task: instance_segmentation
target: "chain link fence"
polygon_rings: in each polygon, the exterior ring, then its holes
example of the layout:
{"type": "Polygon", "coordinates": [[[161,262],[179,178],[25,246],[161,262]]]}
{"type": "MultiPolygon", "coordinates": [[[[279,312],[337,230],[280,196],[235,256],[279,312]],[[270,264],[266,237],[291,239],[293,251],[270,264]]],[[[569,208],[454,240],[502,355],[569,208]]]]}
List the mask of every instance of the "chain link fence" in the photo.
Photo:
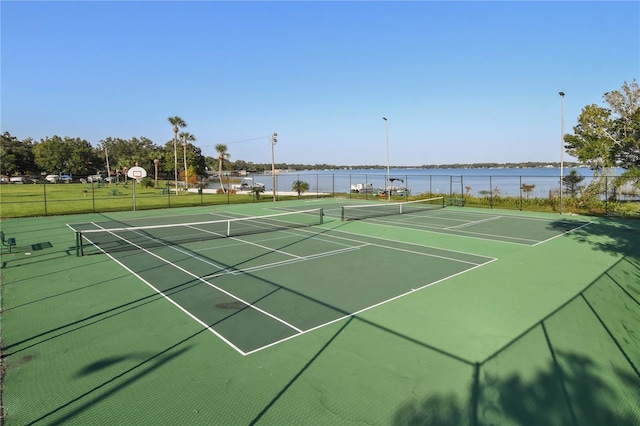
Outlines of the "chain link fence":
{"type": "Polygon", "coordinates": [[[302,172],[271,175],[254,175],[246,177],[231,176],[191,181],[187,188],[183,182],[143,180],[140,184],[129,179],[110,183],[103,182],[12,184],[2,185],[1,218],[66,214],[246,203],[293,199],[300,197],[341,197],[353,199],[403,201],[425,197],[444,196],[450,204],[460,206],[612,216],[640,217],[640,188],[629,183],[621,183],[617,176],[581,176],[581,180],[570,182],[565,180],[561,192],[560,178],[556,176],[512,175],[446,175],[394,174],[389,176],[379,173],[316,173],[302,172]]]}

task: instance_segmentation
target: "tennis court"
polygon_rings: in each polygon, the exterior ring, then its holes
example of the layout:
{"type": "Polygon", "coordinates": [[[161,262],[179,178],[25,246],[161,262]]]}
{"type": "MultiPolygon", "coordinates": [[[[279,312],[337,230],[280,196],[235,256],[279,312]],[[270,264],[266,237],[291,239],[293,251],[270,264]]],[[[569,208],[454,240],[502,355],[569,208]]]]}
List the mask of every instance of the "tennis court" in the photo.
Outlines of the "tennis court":
{"type": "MultiPolygon", "coordinates": [[[[130,222],[123,228],[121,222],[86,223],[71,225],[83,247],[78,252],[90,254],[84,247],[88,241],[93,247],[93,253],[104,253],[243,355],[249,354],[391,301],[489,263],[496,259],[461,252],[370,237],[349,235],[337,229],[311,228],[324,222],[322,208],[248,218],[207,215],[171,218],[174,223],[168,224],[165,218],[154,219],[162,223],[143,226],[130,222]]],[[[144,223],[155,221],[147,218],[144,223]]]]}
{"type": "Polygon", "coordinates": [[[396,206],[386,204],[356,205],[344,206],[343,211],[343,220],[364,219],[383,226],[397,226],[470,238],[485,239],[525,245],[536,245],[588,225],[589,221],[573,220],[559,220],[552,218],[529,217],[525,215],[518,216],[497,214],[477,211],[473,212],[452,208],[446,210],[437,208],[444,202],[444,198],[436,198],[427,200],[404,203],[400,203],[396,206]],[[401,211],[404,204],[406,211],[401,211]]]}
{"type": "Polygon", "coordinates": [[[18,243],[2,252],[2,400],[5,425],[102,424],[170,425],[429,424],[471,425],[490,424],[639,424],[640,387],[640,222],[606,218],[467,208],[447,205],[439,198],[408,204],[319,198],[287,202],[2,220],[2,231],[18,243]]]}

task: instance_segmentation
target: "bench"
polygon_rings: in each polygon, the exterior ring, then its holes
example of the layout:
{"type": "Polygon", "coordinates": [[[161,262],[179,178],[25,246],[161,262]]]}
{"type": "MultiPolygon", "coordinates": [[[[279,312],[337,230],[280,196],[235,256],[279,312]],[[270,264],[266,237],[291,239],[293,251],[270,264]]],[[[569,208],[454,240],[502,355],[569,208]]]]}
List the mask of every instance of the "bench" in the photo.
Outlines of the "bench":
{"type": "Polygon", "coordinates": [[[12,248],[16,246],[17,243],[15,238],[5,238],[5,235],[3,231],[0,231],[0,238],[3,246],[5,246],[9,247],[9,253],[13,252],[12,251],[12,248]]]}

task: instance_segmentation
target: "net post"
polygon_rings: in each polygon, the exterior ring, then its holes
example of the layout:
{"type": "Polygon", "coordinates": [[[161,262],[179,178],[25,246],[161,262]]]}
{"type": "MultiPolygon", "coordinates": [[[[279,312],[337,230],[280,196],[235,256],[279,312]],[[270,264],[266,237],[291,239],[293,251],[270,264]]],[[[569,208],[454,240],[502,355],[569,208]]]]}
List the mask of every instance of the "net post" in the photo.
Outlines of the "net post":
{"type": "Polygon", "coordinates": [[[341,221],[344,222],[345,220],[345,208],[343,205],[341,208],[341,221]]]}
{"type": "Polygon", "coordinates": [[[443,208],[446,207],[445,202],[445,197],[442,197],[442,206],[443,208]]]}
{"type": "Polygon", "coordinates": [[[324,222],[324,209],[322,208],[320,208],[320,224],[323,224],[324,222]]]}
{"type": "Polygon", "coordinates": [[[82,240],[81,233],[80,231],[76,231],[75,233],[76,257],[81,257],[79,256],[83,255],[82,250],[82,240]]]}

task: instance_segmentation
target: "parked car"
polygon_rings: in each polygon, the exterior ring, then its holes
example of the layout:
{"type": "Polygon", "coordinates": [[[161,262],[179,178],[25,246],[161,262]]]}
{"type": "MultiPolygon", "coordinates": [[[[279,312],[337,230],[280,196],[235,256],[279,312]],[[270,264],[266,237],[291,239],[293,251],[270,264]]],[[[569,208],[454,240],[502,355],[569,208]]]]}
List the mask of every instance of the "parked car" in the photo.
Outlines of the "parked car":
{"type": "Polygon", "coordinates": [[[15,177],[10,177],[10,182],[14,184],[22,184],[27,183],[27,178],[26,178],[22,176],[13,176],[15,177]]]}
{"type": "Polygon", "coordinates": [[[62,175],[61,174],[60,179],[63,183],[71,183],[72,181],[72,176],[70,175],[62,175]]]}
{"type": "Polygon", "coordinates": [[[104,179],[103,178],[101,175],[97,174],[98,175],[91,175],[87,177],[87,181],[95,183],[100,182],[104,179]]]}
{"type": "Polygon", "coordinates": [[[49,183],[57,183],[60,181],[60,177],[58,175],[50,174],[51,175],[46,175],[45,180],[49,183]]]}

